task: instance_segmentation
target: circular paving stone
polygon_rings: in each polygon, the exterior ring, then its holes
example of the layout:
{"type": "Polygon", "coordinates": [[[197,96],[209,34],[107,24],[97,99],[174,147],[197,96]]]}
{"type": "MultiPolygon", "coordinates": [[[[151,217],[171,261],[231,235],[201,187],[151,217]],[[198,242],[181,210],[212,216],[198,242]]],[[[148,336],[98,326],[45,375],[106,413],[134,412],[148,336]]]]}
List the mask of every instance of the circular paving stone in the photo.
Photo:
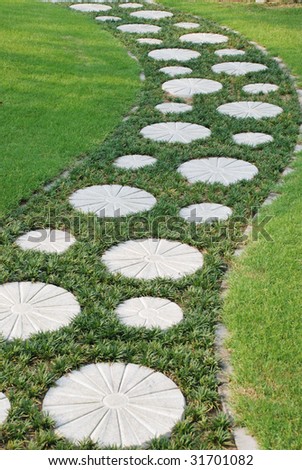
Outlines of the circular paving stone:
{"type": "Polygon", "coordinates": [[[68,232],[52,229],[41,229],[28,232],[18,238],[15,242],[24,250],[31,250],[48,253],[57,253],[57,254],[65,252],[68,248],[76,242],[76,239],[68,232]]]}
{"type": "Polygon", "coordinates": [[[116,27],[118,30],[125,33],[141,34],[145,34],[147,33],[151,34],[158,33],[161,29],[161,28],[155,25],[145,24],[127,24],[116,27]]]}
{"type": "Polygon", "coordinates": [[[242,118],[252,118],[257,119],[274,117],[278,115],[284,111],[281,107],[267,103],[250,101],[243,101],[239,102],[228,103],[217,107],[217,111],[223,114],[241,119],[242,118]]]}
{"type": "Polygon", "coordinates": [[[84,3],[80,4],[75,4],[70,6],[71,9],[82,12],[94,12],[107,11],[111,10],[111,7],[106,5],[101,5],[94,3],[84,3]]]}
{"type": "Polygon", "coordinates": [[[135,170],[147,166],[154,165],[157,161],[157,159],[147,155],[127,155],[118,158],[115,160],[114,165],[115,166],[119,168],[135,170]]]}
{"type": "Polygon", "coordinates": [[[202,203],[200,204],[194,204],[184,208],[180,211],[179,215],[188,222],[195,223],[195,224],[210,223],[218,221],[224,221],[228,219],[232,214],[232,210],[228,207],[220,204],[210,203],[202,203]]]}
{"type": "Polygon", "coordinates": [[[172,48],[169,48],[165,49],[159,49],[149,52],[148,56],[153,59],[159,61],[165,61],[174,60],[180,62],[186,62],[196,58],[200,57],[200,53],[196,51],[188,49],[172,48]]]}
{"type": "Polygon", "coordinates": [[[186,275],[192,274],[203,266],[203,256],[197,249],[179,242],[162,239],[147,239],[143,240],[131,240],[120,244],[111,248],[103,255],[102,260],[111,273],[119,273],[129,278],[149,280],[159,278],[163,278],[178,279],[186,275]]]}
{"type": "Polygon", "coordinates": [[[8,413],[10,409],[10,403],[8,399],[5,395],[4,393],[0,392],[0,424],[3,424],[5,421],[8,413]]]}
{"type": "Polygon", "coordinates": [[[62,288],[50,284],[25,282],[14,282],[5,284],[0,286],[0,331],[7,340],[18,338],[26,339],[32,334],[40,332],[53,331],[69,324],[74,317],[80,313],[80,307],[74,296],[62,288]]]}
{"type": "Polygon", "coordinates": [[[276,91],[280,88],[276,85],[267,83],[257,83],[255,84],[250,84],[243,87],[242,90],[247,93],[253,94],[257,94],[261,93],[266,94],[276,91]]]}
{"type": "Polygon", "coordinates": [[[105,22],[109,21],[116,22],[121,20],[121,18],[117,16],[97,16],[95,19],[96,21],[105,22]]]}
{"type": "Polygon", "coordinates": [[[227,62],[223,63],[217,64],[212,67],[213,72],[218,73],[226,73],[227,75],[242,76],[252,72],[256,72],[266,70],[267,66],[261,64],[246,62],[227,62]]]}
{"type": "Polygon", "coordinates": [[[85,213],[93,213],[97,216],[102,218],[107,217],[120,217],[149,210],[156,204],[156,199],[149,193],[143,190],[133,187],[117,185],[104,185],[100,186],[93,186],[81,189],[72,194],[69,200],[73,207],[78,210],[85,213]]]}
{"type": "Polygon", "coordinates": [[[199,28],[200,25],[198,23],[190,22],[178,22],[180,23],[176,23],[173,25],[179,28],[186,29],[194,29],[199,28]]]}
{"type": "Polygon", "coordinates": [[[173,15],[173,14],[169,12],[156,10],[143,10],[145,11],[140,11],[131,13],[130,16],[141,19],[147,19],[158,20],[170,17],[174,16],[173,15]]]}
{"type": "Polygon", "coordinates": [[[137,42],[141,44],[160,45],[163,41],[162,40],[153,38],[139,38],[141,39],[137,39],[137,42]]]}
{"type": "Polygon", "coordinates": [[[172,77],[180,75],[190,74],[192,73],[192,69],[188,67],[176,66],[167,66],[169,67],[164,67],[160,69],[160,72],[162,72],[172,77]]]}
{"type": "Polygon", "coordinates": [[[189,105],[182,103],[176,103],[170,102],[172,103],[164,103],[158,104],[155,108],[164,114],[177,113],[183,113],[187,112],[192,111],[193,107],[189,105]]]}
{"type": "Polygon", "coordinates": [[[42,409],[54,420],[56,433],[74,442],[88,438],[103,446],[117,446],[121,447],[138,446],[143,446],[153,438],[170,433],[175,424],[182,419],[185,406],[185,400],[181,392],[174,382],[164,375],[151,369],[133,364],[113,363],[114,364],[98,363],[85,366],[60,378],[47,393],[44,399],[42,409]]]}
{"type": "Polygon", "coordinates": [[[172,302],[167,299],[150,297],[142,297],[138,298],[133,298],[126,301],[119,305],[116,310],[116,313],[121,322],[128,326],[132,326],[150,328],[158,327],[164,330],[182,321],[183,317],[183,313],[181,309],[177,304],[172,302]]]}
{"type": "Polygon", "coordinates": [[[233,135],[233,139],[236,144],[243,145],[247,145],[252,147],[256,147],[259,145],[271,142],[274,140],[272,136],[269,135],[264,133],[251,132],[248,132],[244,133],[240,133],[233,135]]]}
{"type": "Polygon", "coordinates": [[[224,35],[219,34],[205,33],[190,33],[192,34],[187,34],[180,37],[180,41],[185,42],[187,42],[197,44],[216,44],[223,43],[228,41],[228,37],[224,35]]]}
{"type": "Polygon", "coordinates": [[[216,81],[212,80],[196,78],[184,78],[178,79],[170,80],[162,84],[162,89],[166,92],[173,96],[183,98],[190,98],[197,94],[209,94],[217,92],[222,89],[222,84],[216,81]]]}
{"type": "Polygon", "coordinates": [[[228,56],[232,56],[245,55],[245,51],[240,50],[236,49],[219,49],[214,52],[217,56],[221,57],[228,56]]]}
{"type": "Polygon", "coordinates": [[[123,3],[119,5],[120,8],[127,9],[131,9],[142,8],[143,6],[143,5],[139,3],[135,3],[131,2],[132,3],[123,3]]]}
{"type": "Polygon", "coordinates": [[[213,157],[206,159],[198,159],[189,161],[182,164],[177,170],[191,183],[199,182],[210,183],[219,183],[227,186],[242,180],[251,180],[258,172],[257,167],[245,161],[235,159],[222,157],[213,157]]]}
{"type": "Polygon", "coordinates": [[[145,127],[141,130],[141,134],[146,138],[156,141],[161,142],[176,143],[180,143],[187,144],[195,140],[201,139],[205,139],[211,135],[211,131],[207,128],[200,125],[183,122],[164,122],[160,123],[151,125],[145,127]]]}

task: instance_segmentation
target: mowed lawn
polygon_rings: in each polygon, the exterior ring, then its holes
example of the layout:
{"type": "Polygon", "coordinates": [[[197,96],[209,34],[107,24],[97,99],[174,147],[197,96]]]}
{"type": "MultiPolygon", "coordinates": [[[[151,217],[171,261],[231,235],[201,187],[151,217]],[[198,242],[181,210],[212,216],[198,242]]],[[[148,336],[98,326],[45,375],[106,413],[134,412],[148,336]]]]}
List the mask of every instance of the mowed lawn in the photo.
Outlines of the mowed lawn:
{"type": "MultiPolygon", "coordinates": [[[[302,182],[302,163],[300,155],[294,164],[295,172],[287,177],[285,184],[275,190],[283,194],[273,205],[262,210],[260,214],[260,221],[267,216],[272,220],[266,227],[272,241],[267,241],[263,238],[251,243],[245,255],[239,260],[235,262],[228,280],[230,287],[223,314],[223,319],[232,334],[229,343],[232,354],[232,361],[234,368],[233,385],[233,404],[236,410],[239,423],[247,426],[263,448],[270,449],[302,449],[302,396],[301,392],[302,334],[301,308],[302,302],[302,224],[301,220],[302,208],[301,192],[302,182]]],[[[238,30],[249,38],[267,47],[271,53],[282,58],[302,84],[302,8],[275,8],[263,6],[206,2],[198,0],[162,0],[163,4],[197,14],[238,30]]]]}
{"type": "Polygon", "coordinates": [[[8,0],[0,3],[0,67],[1,71],[0,88],[0,217],[6,213],[43,184],[54,177],[78,158],[96,149],[106,136],[116,125],[132,104],[139,89],[139,70],[137,64],[127,56],[127,52],[116,39],[93,21],[93,16],[74,12],[63,6],[25,0],[8,0]]]}

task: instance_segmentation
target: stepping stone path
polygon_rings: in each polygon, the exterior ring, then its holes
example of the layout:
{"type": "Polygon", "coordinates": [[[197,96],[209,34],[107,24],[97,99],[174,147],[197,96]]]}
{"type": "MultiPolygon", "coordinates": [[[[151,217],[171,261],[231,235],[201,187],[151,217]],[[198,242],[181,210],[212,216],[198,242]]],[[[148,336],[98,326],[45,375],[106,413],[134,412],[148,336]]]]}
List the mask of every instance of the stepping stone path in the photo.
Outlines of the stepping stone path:
{"type": "Polygon", "coordinates": [[[151,328],[159,328],[163,330],[169,328],[183,320],[183,313],[180,307],[176,304],[166,299],[149,297],[141,297],[139,298],[132,298],[120,304],[116,310],[116,313],[121,322],[128,326],[151,328]]]}
{"type": "MultiPolygon", "coordinates": [[[[171,77],[194,74],[195,78],[183,78],[166,81],[150,101],[147,97],[143,124],[136,126],[137,121],[124,131],[125,141],[115,142],[106,156],[112,159],[111,174],[106,177],[106,166],[98,162],[91,174],[88,165],[80,176],[78,185],[92,185],[78,190],[69,196],[70,209],[101,217],[122,217],[156,209],[148,215],[148,222],[169,214],[161,205],[166,197],[178,206],[175,211],[188,231],[192,228],[189,224],[211,224],[228,221],[239,200],[248,211],[249,205],[238,185],[238,194],[227,187],[244,181],[252,198],[253,191],[252,180],[259,173],[264,179],[261,148],[255,152],[252,148],[274,141],[273,136],[261,132],[261,123],[257,123],[257,132],[251,132],[256,126],[251,122],[239,133],[232,135],[234,155],[240,150],[235,145],[245,145],[244,154],[245,161],[235,158],[205,155],[210,151],[202,140],[209,138],[216,119],[231,133],[235,132],[227,116],[243,119],[275,118],[283,112],[282,108],[264,101],[238,101],[226,103],[227,91],[231,93],[229,101],[240,95],[241,91],[252,94],[276,92],[279,87],[271,83],[253,83],[245,85],[233,77],[266,70],[267,81],[274,81],[273,71],[263,64],[248,62],[220,62],[224,56],[243,56],[246,51],[232,48],[238,41],[223,34],[213,33],[205,23],[177,22],[178,16],[164,10],[144,9],[146,5],[134,2],[119,3],[108,0],[112,6],[89,2],[69,6],[72,10],[90,13],[110,12],[110,16],[96,16],[95,21],[112,23],[111,28],[121,33],[145,36],[140,38],[130,37],[138,52],[145,51],[136,44],[162,44],[162,40],[147,37],[162,32],[166,47],[154,49],[147,54],[150,68],[156,70],[149,80],[162,80],[161,72],[171,77]],[[165,102],[163,91],[180,100],[190,100],[197,94],[213,94],[222,90],[222,83],[210,79],[213,72],[227,74],[223,79],[224,86],[216,113],[215,95],[204,98],[202,106],[172,101],[155,104],[162,98],[165,102]],[[192,30],[200,27],[208,31],[185,34],[178,38],[181,43],[189,43],[191,48],[175,48],[175,34],[182,29],[192,30]],[[154,180],[155,163],[164,172],[156,175],[160,183],[154,189],[159,201],[142,187],[153,187],[154,180]],[[195,111],[186,118],[195,122],[169,121],[169,114],[195,111]],[[180,186],[166,185],[162,181],[166,176],[164,164],[180,186]],[[216,183],[225,186],[215,191],[215,202],[208,201],[209,186],[216,183]],[[204,70],[202,78],[197,77],[209,54],[214,60],[204,70]],[[226,197],[234,201],[234,208],[221,204],[226,197]],[[230,48],[214,49],[213,45],[228,43],[230,48]],[[258,157],[259,169],[252,163],[254,154],[258,157]],[[190,62],[191,68],[174,64],[190,62]],[[205,185],[194,189],[194,182],[205,185]],[[162,122],[154,122],[158,117],[162,113],[162,122]],[[161,69],[156,62],[166,62],[161,69]],[[161,27],[150,22],[160,21],[161,27]],[[117,20],[126,23],[117,26],[117,20]],[[107,184],[112,181],[124,184],[107,184]]],[[[109,363],[112,357],[139,358],[129,341],[129,353],[114,352],[107,343],[100,356],[109,352],[105,362],[86,365],[60,378],[46,393],[41,410],[54,420],[56,433],[76,444],[88,438],[100,446],[147,446],[151,439],[170,435],[174,427],[183,417],[186,403],[182,392],[167,374],[185,384],[189,373],[182,369],[183,376],[161,355],[160,367],[166,374],[137,364],[119,362],[109,363]]],[[[206,258],[206,269],[202,270],[205,258],[200,250],[181,241],[153,238],[151,230],[146,237],[127,240],[124,232],[105,247],[97,260],[104,273],[99,279],[98,290],[93,292],[96,272],[84,247],[81,255],[87,264],[86,277],[78,271],[76,280],[81,290],[81,302],[94,305],[89,314],[94,322],[105,320],[99,305],[105,288],[114,306],[111,313],[115,322],[119,321],[126,337],[127,327],[166,330],[175,328],[176,346],[188,343],[182,329],[187,330],[186,310],[165,297],[183,296],[187,303],[198,284],[197,275],[202,273],[206,286],[212,271],[211,256],[206,258]],[[118,293],[112,295],[112,284],[118,293]]],[[[73,294],[58,286],[39,282],[19,281],[0,285],[0,332],[6,341],[18,339],[31,341],[31,335],[41,332],[51,332],[68,325],[82,310],[73,294]]],[[[49,279],[60,277],[63,268],[56,257],[76,243],[76,237],[62,230],[47,228],[20,234],[12,248],[13,256],[45,258],[45,266],[38,266],[42,275],[49,279]],[[43,254],[23,253],[19,249],[36,251],[43,254]]],[[[5,395],[0,392],[0,424],[6,419],[10,404],[5,395]]],[[[145,348],[156,339],[161,346],[160,337],[149,330],[145,348]]],[[[204,312],[189,305],[188,312],[198,320],[204,312]]],[[[218,129],[213,134],[213,145],[224,143],[218,129]]],[[[153,362],[154,349],[145,353],[145,360],[153,362]]],[[[114,340],[119,340],[118,333],[109,323],[110,332],[114,340]]],[[[66,257],[66,273],[76,267],[67,261],[71,251],[66,257]]],[[[29,261],[28,280],[36,276],[29,261]]],[[[205,247],[202,239],[196,238],[196,246],[205,247]]],[[[173,346],[167,335],[166,350],[173,346]]],[[[96,223],[103,227],[109,221],[100,220],[96,223]]],[[[200,381],[204,377],[195,375],[191,380],[200,381]]],[[[108,333],[104,327],[104,339],[108,342],[108,333]]],[[[79,351],[78,366],[84,360],[79,351]]],[[[144,96],[154,93],[148,87],[144,96]]],[[[280,133],[285,129],[280,118],[280,133]]],[[[53,207],[62,202],[57,197],[53,207]]],[[[159,334],[166,338],[168,330],[159,334]]],[[[66,341],[74,341],[67,334],[66,341]]],[[[216,234],[214,224],[210,230],[216,234]]]]}
{"type": "Polygon", "coordinates": [[[63,377],[56,382],[55,386],[48,391],[44,399],[42,409],[56,422],[56,433],[76,443],[89,436],[92,441],[104,446],[117,446],[121,447],[140,446],[145,446],[152,438],[169,434],[174,426],[183,416],[185,405],[185,400],[181,392],[173,381],[164,375],[151,369],[134,364],[112,363],[114,364],[99,363],[88,365],[63,377]]]}
{"type": "Polygon", "coordinates": [[[203,126],[195,124],[184,122],[166,122],[160,123],[147,126],[141,130],[141,134],[146,138],[159,142],[175,143],[179,143],[188,144],[196,140],[200,140],[205,139],[211,135],[211,131],[207,128],[203,126]]]}
{"type": "Polygon", "coordinates": [[[93,213],[97,216],[102,218],[107,217],[121,217],[136,213],[150,210],[156,203],[156,199],[149,193],[140,189],[127,186],[115,185],[105,185],[101,186],[93,186],[76,191],[70,198],[70,202],[74,208],[85,213],[93,213]]]}
{"type": "Polygon", "coordinates": [[[198,250],[185,244],[173,241],[162,239],[148,239],[144,240],[131,240],[109,249],[102,257],[103,262],[112,273],[119,273],[126,277],[131,278],[149,280],[160,278],[178,279],[187,275],[192,274],[203,266],[203,256],[198,250]]]}
{"type": "Polygon", "coordinates": [[[192,78],[185,78],[181,79],[176,79],[165,82],[162,86],[163,90],[173,96],[183,98],[190,98],[197,94],[209,94],[219,92],[222,88],[222,84],[216,81],[206,79],[192,78]]]}
{"type": "Polygon", "coordinates": [[[157,159],[153,157],[146,155],[128,155],[120,157],[119,158],[115,160],[114,165],[115,166],[119,168],[128,169],[134,170],[142,168],[146,166],[154,165],[157,161],[157,159]]]}
{"type": "Polygon", "coordinates": [[[70,233],[64,231],[52,229],[41,229],[37,230],[31,231],[19,237],[16,241],[17,245],[24,250],[32,250],[40,252],[49,253],[54,253],[59,254],[64,252],[77,241],[70,233]]]}
{"type": "Polygon", "coordinates": [[[245,161],[222,157],[212,157],[201,159],[191,160],[182,164],[179,168],[178,171],[191,183],[201,182],[210,184],[217,183],[227,186],[243,180],[250,180],[259,172],[256,166],[245,161]]]}
{"type": "Polygon", "coordinates": [[[15,282],[0,285],[0,332],[8,341],[16,338],[27,339],[33,334],[40,332],[54,331],[70,323],[74,317],[80,313],[80,307],[77,301],[73,295],[62,288],[50,284],[25,282],[15,282]]]}

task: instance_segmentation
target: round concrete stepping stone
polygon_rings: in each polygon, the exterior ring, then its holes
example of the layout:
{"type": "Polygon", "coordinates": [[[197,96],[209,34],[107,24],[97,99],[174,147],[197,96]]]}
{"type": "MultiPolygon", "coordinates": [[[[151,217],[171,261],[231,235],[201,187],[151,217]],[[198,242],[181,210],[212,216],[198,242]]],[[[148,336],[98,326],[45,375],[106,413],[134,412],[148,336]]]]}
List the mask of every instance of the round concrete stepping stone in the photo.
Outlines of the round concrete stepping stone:
{"type": "Polygon", "coordinates": [[[80,4],[75,4],[70,6],[71,9],[82,12],[94,12],[107,11],[111,10],[111,7],[106,5],[102,5],[94,3],[84,3],[80,4]]]}
{"type": "Polygon", "coordinates": [[[133,9],[142,8],[143,6],[142,4],[138,3],[131,2],[129,3],[123,3],[119,5],[120,8],[127,9],[133,9]]]}
{"type": "Polygon", "coordinates": [[[3,424],[5,421],[7,417],[7,415],[10,409],[10,403],[8,399],[5,395],[4,393],[0,392],[0,424],[3,424]]]}
{"type": "Polygon", "coordinates": [[[159,142],[178,143],[188,144],[195,140],[204,139],[211,135],[211,131],[207,128],[203,126],[195,124],[184,122],[164,122],[151,125],[145,127],[141,130],[141,134],[146,138],[159,142]]]}
{"type": "Polygon", "coordinates": [[[173,25],[179,28],[186,29],[195,29],[200,27],[201,26],[197,23],[191,22],[178,22],[180,23],[176,23],[173,25]]]}
{"type": "Polygon", "coordinates": [[[227,75],[242,76],[254,72],[262,71],[267,69],[267,66],[261,64],[246,62],[227,62],[223,63],[217,64],[212,67],[213,72],[218,73],[226,73],[227,75]]]}
{"type": "Polygon", "coordinates": [[[240,50],[236,49],[231,49],[233,48],[227,49],[221,49],[217,50],[213,53],[216,53],[214,54],[220,57],[229,56],[234,56],[245,55],[245,51],[240,50]]]}
{"type": "Polygon", "coordinates": [[[205,33],[193,33],[189,34],[186,34],[180,37],[180,41],[182,42],[186,42],[196,44],[218,44],[223,43],[228,41],[228,37],[224,35],[219,34],[205,33]]]}
{"type": "Polygon", "coordinates": [[[162,44],[163,41],[159,39],[151,38],[139,38],[141,39],[137,39],[137,42],[141,44],[157,45],[162,44]]]}
{"type": "Polygon", "coordinates": [[[134,170],[142,168],[146,166],[154,165],[157,161],[157,159],[153,157],[146,155],[128,155],[117,158],[115,161],[113,165],[119,168],[128,169],[134,170]]]}
{"type": "Polygon", "coordinates": [[[147,34],[145,33],[153,34],[158,33],[161,29],[159,26],[147,24],[126,24],[117,27],[118,30],[125,33],[140,34],[147,34]]]}
{"type": "Polygon", "coordinates": [[[76,209],[86,213],[93,213],[100,218],[111,217],[121,217],[149,210],[156,204],[156,199],[149,193],[143,190],[133,187],[117,185],[104,185],[100,186],[93,186],[78,190],[69,198],[71,205],[76,209]]]}
{"type": "Polygon", "coordinates": [[[216,81],[212,80],[196,78],[183,78],[166,81],[168,82],[163,83],[162,88],[165,92],[173,96],[183,98],[190,98],[197,94],[208,94],[215,93],[222,89],[222,84],[216,81]]]}
{"type": "Polygon", "coordinates": [[[172,103],[164,103],[158,104],[155,108],[164,114],[177,113],[183,113],[187,112],[192,111],[193,107],[189,105],[182,103],[176,103],[170,102],[172,103]]]}
{"type": "Polygon", "coordinates": [[[150,280],[158,278],[163,278],[178,279],[186,275],[192,274],[203,266],[203,256],[197,249],[179,242],[162,239],[147,239],[143,240],[131,240],[120,244],[109,249],[102,257],[103,262],[112,273],[119,273],[128,278],[150,280]]]}
{"type": "Polygon", "coordinates": [[[170,12],[155,10],[143,10],[145,11],[140,11],[131,13],[130,16],[141,19],[145,19],[160,20],[166,18],[172,17],[174,15],[170,12]]]}
{"type": "Polygon", "coordinates": [[[160,69],[160,72],[162,72],[172,77],[180,75],[192,74],[192,69],[188,67],[176,66],[167,66],[169,67],[164,67],[160,69]]]}
{"type": "Polygon", "coordinates": [[[97,21],[104,22],[116,22],[121,20],[123,18],[121,18],[117,16],[98,16],[94,19],[97,21]]]}
{"type": "Polygon", "coordinates": [[[0,332],[8,341],[17,338],[26,339],[32,334],[40,332],[53,331],[69,324],[74,317],[80,313],[80,306],[74,296],[62,288],[51,284],[24,282],[12,282],[0,286],[0,332]]]}
{"type": "Polygon", "coordinates": [[[127,326],[144,327],[149,329],[157,327],[164,330],[182,321],[183,317],[183,313],[180,307],[175,303],[163,298],[144,297],[130,299],[117,306],[116,313],[121,322],[127,326]]]}
{"type": "Polygon", "coordinates": [[[276,91],[280,88],[276,85],[267,83],[255,83],[257,84],[253,84],[245,85],[242,89],[244,92],[252,94],[257,94],[261,93],[266,94],[276,91]]]}
{"type": "Polygon", "coordinates": [[[194,204],[184,208],[180,211],[179,215],[188,222],[197,224],[210,223],[220,221],[224,221],[228,219],[232,214],[232,210],[228,207],[220,204],[210,203],[203,203],[199,204],[194,204]]]}
{"type": "Polygon", "coordinates": [[[106,447],[113,446],[125,447],[136,446],[143,446],[153,438],[169,434],[174,426],[183,416],[185,405],[185,400],[181,392],[174,382],[164,375],[151,369],[134,364],[112,363],[98,363],[85,366],[62,377],[56,382],[55,386],[49,389],[43,401],[42,409],[54,420],[56,433],[75,443],[88,437],[94,442],[106,447]]]}
{"type": "Polygon", "coordinates": [[[53,229],[41,229],[39,230],[35,230],[28,232],[21,236],[16,240],[17,245],[24,250],[32,250],[40,252],[49,253],[55,253],[59,254],[64,252],[77,241],[69,232],[53,229]]]}
{"type": "Polygon", "coordinates": [[[274,140],[272,136],[264,133],[252,132],[247,132],[245,133],[240,133],[233,135],[233,139],[236,144],[243,145],[247,145],[252,147],[256,147],[259,145],[271,142],[274,140]]]}
{"type": "Polygon", "coordinates": [[[242,118],[250,118],[257,119],[275,117],[284,111],[281,107],[267,103],[250,101],[243,101],[239,102],[228,103],[220,106],[216,109],[222,114],[225,114],[229,116],[241,119],[242,118]]]}
{"type": "Polygon", "coordinates": [[[196,58],[200,57],[200,53],[196,51],[188,49],[172,48],[169,48],[165,49],[159,49],[149,52],[148,56],[153,59],[159,61],[167,61],[172,60],[180,62],[186,62],[196,58]]]}
{"type": "Polygon", "coordinates": [[[182,174],[190,183],[200,182],[209,183],[219,183],[227,186],[242,180],[251,180],[258,172],[257,167],[245,161],[230,158],[220,157],[211,157],[207,159],[198,159],[189,161],[184,163],[178,168],[178,172],[182,174]]]}

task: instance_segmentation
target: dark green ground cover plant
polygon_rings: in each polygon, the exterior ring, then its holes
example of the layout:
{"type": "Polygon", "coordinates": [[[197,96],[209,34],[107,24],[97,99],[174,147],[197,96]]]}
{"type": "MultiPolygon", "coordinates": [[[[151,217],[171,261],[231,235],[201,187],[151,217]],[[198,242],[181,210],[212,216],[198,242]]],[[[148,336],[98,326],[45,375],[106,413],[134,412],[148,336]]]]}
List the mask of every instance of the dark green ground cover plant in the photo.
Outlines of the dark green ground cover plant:
{"type": "MultiPolygon", "coordinates": [[[[52,333],[37,334],[25,341],[1,342],[1,387],[11,400],[12,407],[7,421],[2,428],[2,442],[5,449],[95,449],[97,445],[87,441],[76,446],[55,435],[52,421],[41,413],[41,405],[44,395],[57,379],[71,370],[92,362],[130,362],[150,367],[167,375],[179,386],[188,401],[184,419],[175,426],[171,438],[155,438],[150,444],[150,449],[216,449],[232,447],[231,425],[221,409],[216,380],[219,364],[215,355],[215,329],[221,306],[220,287],[222,278],[233,251],[242,238],[242,230],[259,207],[290,159],[297,135],[300,116],[296,93],[291,82],[274,60],[258,51],[241,36],[228,32],[230,47],[246,49],[245,60],[266,64],[269,70],[243,77],[218,76],[211,71],[211,66],[219,61],[213,53],[219,46],[192,46],[201,53],[201,57],[191,62],[192,76],[220,80],[224,89],[217,94],[194,97],[194,110],[186,115],[185,121],[207,125],[213,133],[209,139],[188,145],[156,143],[142,138],[138,132],[146,125],[157,122],[178,120],[176,115],[163,116],[153,108],[164,99],[161,84],[168,78],[157,69],[174,63],[155,62],[147,57],[151,46],[137,45],[136,38],[118,32],[114,25],[101,25],[100,30],[108,29],[138,57],[147,79],[135,104],[139,108],[108,137],[101,147],[94,152],[65,179],[59,181],[48,191],[40,190],[24,205],[4,218],[1,234],[0,283],[16,281],[39,281],[58,285],[73,293],[81,305],[83,311],[70,325],[52,333]],[[161,279],[142,281],[109,274],[100,260],[103,252],[117,242],[148,237],[157,237],[184,242],[196,247],[205,255],[205,266],[195,274],[176,281],[161,279]],[[68,198],[75,190],[96,184],[114,184],[134,186],[151,192],[157,199],[157,204],[150,212],[116,220],[103,220],[77,213],[68,203],[68,198]],[[141,295],[160,296],[176,302],[184,309],[184,322],[166,331],[138,329],[122,326],[113,312],[121,301],[141,295]],[[238,158],[258,165],[259,173],[254,179],[230,186],[198,184],[190,185],[176,171],[181,162],[206,156],[222,156],[238,158]],[[279,92],[254,99],[282,106],[284,112],[273,120],[237,120],[220,114],[215,110],[220,104],[247,98],[241,91],[242,86],[253,81],[269,81],[280,86],[279,92]],[[13,243],[18,236],[32,229],[46,227],[50,225],[54,228],[71,230],[78,242],[61,256],[22,251],[13,243]],[[178,217],[179,208],[202,201],[226,204],[234,210],[229,222],[193,227],[178,217]],[[159,160],[155,166],[131,172],[112,167],[115,158],[131,153],[152,155],[159,160]],[[267,132],[274,137],[274,143],[255,149],[236,146],[231,139],[232,134],[245,130],[267,132]]],[[[162,20],[160,38],[164,40],[162,47],[179,47],[180,31],[171,25],[171,20],[162,20]]],[[[200,20],[200,31],[222,33],[220,27],[206,20],[200,20]]],[[[172,22],[195,20],[192,16],[176,12],[172,22]]],[[[125,24],[129,21],[128,14],[117,10],[125,24]]]]}

